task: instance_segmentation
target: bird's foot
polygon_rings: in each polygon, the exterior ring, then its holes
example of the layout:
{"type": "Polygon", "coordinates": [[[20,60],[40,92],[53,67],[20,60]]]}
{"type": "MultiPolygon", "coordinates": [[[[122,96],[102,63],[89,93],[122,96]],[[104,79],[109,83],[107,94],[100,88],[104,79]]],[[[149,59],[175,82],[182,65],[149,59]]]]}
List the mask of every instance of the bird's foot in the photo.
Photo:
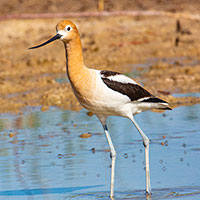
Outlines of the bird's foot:
{"type": "Polygon", "coordinates": [[[152,193],[147,191],[146,192],[146,200],[150,200],[151,199],[152,193]]]}

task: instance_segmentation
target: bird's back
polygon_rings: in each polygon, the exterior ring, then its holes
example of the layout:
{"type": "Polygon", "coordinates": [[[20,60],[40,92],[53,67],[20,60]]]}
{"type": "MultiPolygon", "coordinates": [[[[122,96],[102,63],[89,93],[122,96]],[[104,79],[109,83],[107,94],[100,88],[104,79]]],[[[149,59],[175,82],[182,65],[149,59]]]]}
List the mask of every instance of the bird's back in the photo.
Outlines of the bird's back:
{"type": "Polygon", "coordinates": [[[107,115],[119,115],[123,116],[126,115],[126,112],[130,112],[134,114],[147,110],[155,108],[163,109],[167,109],[168,103],[160,99],[153,96],[153,95],[143,88],[130,78],[126,76],[116,72],[108,71],[101,71],[87,68],[87,75],[84,76],[88,78],[83,78],[76,80],[76,84],[72,83],[72,87],[77,98],[82,105],[86,108],[94,112],[95,113],[107,115]],[[78,87],[74,85],[80,85],[78,87]]]}

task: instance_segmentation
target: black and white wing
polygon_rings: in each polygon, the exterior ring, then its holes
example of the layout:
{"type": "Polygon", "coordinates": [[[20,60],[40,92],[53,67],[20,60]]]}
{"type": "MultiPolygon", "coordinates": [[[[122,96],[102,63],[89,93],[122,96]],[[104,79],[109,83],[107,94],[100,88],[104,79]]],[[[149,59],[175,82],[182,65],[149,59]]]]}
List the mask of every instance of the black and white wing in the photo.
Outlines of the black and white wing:
{"type": "Polygon", "coordinates": [[[130,101],[144,102],[153,103],[159,103],[168,105],[168,103],[154,96],[130,78],[117,72],[107,71],[100,71],[101,78],[106,86],[111,89],[113,90],[129,97],[130,101]]]}

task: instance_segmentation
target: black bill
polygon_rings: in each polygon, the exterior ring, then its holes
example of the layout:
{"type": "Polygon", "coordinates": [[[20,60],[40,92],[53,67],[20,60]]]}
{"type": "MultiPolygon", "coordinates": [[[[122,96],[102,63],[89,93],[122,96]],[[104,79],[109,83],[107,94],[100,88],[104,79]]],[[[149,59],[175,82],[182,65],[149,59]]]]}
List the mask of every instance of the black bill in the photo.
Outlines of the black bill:
{"type": "Polygon", "coordinates": [[[56,34],[56,35],[47,41],[39,45],[32,47],[28,48],[31,49],[33,49],[41,47],[56,40],[61,38],[63,36],[59,34],[56,34]]]}

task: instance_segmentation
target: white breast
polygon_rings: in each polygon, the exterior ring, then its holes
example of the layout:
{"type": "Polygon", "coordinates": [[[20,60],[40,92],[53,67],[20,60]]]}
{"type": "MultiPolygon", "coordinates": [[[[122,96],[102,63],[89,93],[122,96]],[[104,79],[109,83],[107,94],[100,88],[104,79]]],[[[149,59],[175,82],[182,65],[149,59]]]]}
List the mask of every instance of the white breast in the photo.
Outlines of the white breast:
{"type": "Polygon", "coordinates": [[[91,69],[95,75],[95,79],[92,80],[94,80],[95,88],[93,84],[93,89],[92,94],[93,92],[92,99],[87,99],[87,105],[83,105],[83,106],[92,111],[96,113],[107,114],[115,114],[120,115],[116,113],[118,113],[119,107],[125,104],[130,101],[129,97],[113,90],[107,87],[105,83],[102,81],[99,70],[93,70],[91,69]]]}

